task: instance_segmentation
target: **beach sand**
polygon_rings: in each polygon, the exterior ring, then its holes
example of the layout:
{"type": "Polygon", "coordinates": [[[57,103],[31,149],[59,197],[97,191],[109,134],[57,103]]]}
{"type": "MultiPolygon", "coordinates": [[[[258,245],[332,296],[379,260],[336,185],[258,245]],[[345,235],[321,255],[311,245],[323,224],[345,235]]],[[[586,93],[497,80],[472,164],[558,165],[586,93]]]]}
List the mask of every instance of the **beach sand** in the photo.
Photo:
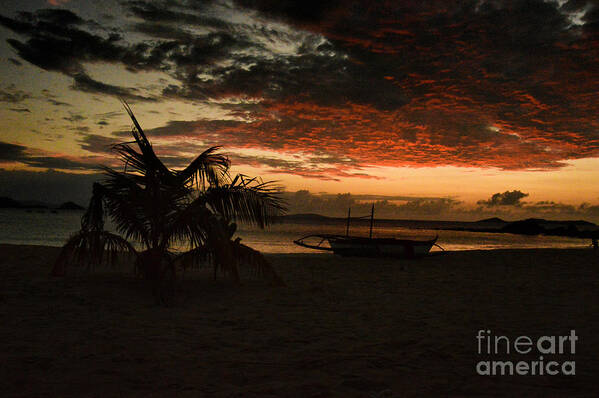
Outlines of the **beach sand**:
{"type": "Polygon", "coordinates": [[[268,255],[288,286],[274,288],[259,280],[248,280],[241,286],[233,286],[223,278],[213,282],[210,271],[180,274],[176,304],[169,308],[156,306],[145,283],[133,275],[131,268],[97,270],[71,269],[66,278],[51,278],[48,273],[59,249],[45,247],[0,245],[0,390],[4,396],[93,397],[188,397],[329,397],[493,396],[584,397],[599,395],[599,254],[590,250],[512,250],[456,252],[413,260],[339,258],[330,254],[268,255]],[[545,355],[560,361],[576,360],[576,376],[479,376],[474,366],[482,359],[538,360],[539,354],[478,356],[476,335],[480,329],[490,329],[494,335],[519,336],[567,335],[574,328],[578,337],[575,354],[545,355]]]}

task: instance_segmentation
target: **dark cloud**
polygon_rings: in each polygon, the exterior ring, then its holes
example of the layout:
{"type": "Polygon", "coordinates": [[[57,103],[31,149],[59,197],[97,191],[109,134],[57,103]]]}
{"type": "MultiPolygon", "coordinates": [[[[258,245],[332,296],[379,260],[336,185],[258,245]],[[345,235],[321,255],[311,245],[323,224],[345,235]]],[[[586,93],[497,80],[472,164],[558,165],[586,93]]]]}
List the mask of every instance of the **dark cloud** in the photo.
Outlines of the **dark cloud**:
{"type": "Polygon", "coordinates": [[[194,71],[183,70],[176,76],[184,83],[180,86],[170,86],[163,91],[163,95],[188,99],[206,98],[252,97],[289,102],[302,101],[324,105],[344,106],[351,103],[368,104],[383,110],[395,109],[407,103],[407,98],[401,89],[394,87],[382,78],[371,78],[378,75],[368,66],[350,64],[340,56],[330,56],[323,54],[305,54],[294,57],[291,64],[287,58],[268,58],[249,56],[241,57],[235,65],[210,70],[213,79],[203,81],[194,78],[194,71]]]}
{"type": "Polygon", "coordinates": [[[111,95],[123,99],[139,101],[156,101],[155,98],[134,94],[137,90],[133,88],[125,88],[100,82],[93,79],[83,72],[73,76],[74,81],[71,87],[75,90],[91,93],[111,95]]]}
{"type": "Polygon", "coordinates": [[[0,164],[5,163],[13,163],[18,162],[33,167],[72,170],[93,170],[97,169],[97,165],[92,161],[85,162],[80,160],[73,159],[63,156],[42,156],[35,151],[31,150],[25,146],[3,142],[0,142],[0,164]]]}
{"type": "Polygon", "coordinates": [[[22,66],[22,63],[19,61],[13,58],[8,58],[9,63],[10,62],[14,65],[18,66],[22,66]]]}
{"type": "Polygon", "coordinates": [[[353,164],[349,166],[336,161],[331,158],[327,158],[323,162],[320,158],[314,157],[310,157],[300,160],[289,160],[265,156],[253,156],[238,154],[234,154],[230,156],[233,164],[239,165],[248,165],[256,167],[264,167],[267,173],[276,174],[291,174],[300,176],[328,181],[339,181],[343,177],[348,177],[372,179],[379,178],[365,173],[358,173],[354,170],[359,169],[359,165],[353,164]]]}
{"type": "Polygon", "coordinates": [[[112,112],[101,113],[93,115],[98,118],[105,119],[113,119],[122,116],[122,112],[118,111],[110,111],[112,112]]]}
{"type": "Polygon", "coordinates": [[[0,25],[28,38],[25,42],[10,38],[6,41],[15,49],[20,57],[32,64],[49,71],[57,71],[74,78],[73,89],[94,93],[98,93],[112,95],[127,99],[140,100],[151,100],[145,97],[135,94],[133,89],[115,86],[96,81],[87,75],[83,63],[105,62],[114,63],[125,63],[129,68],[142,69],[148,67],[148,61],[142,53],[144,49],[138,46],[131,47],[121,43],[121,37],[113,32],[105,37],[90,33],[84,29],[84,21],[70,10],[50,9],[33,12],[21,12],[15,19],[0,15],[0,25]]]}
{"type": "Polygon", "coordinates": [[[63,121],[64,120],[72,122],[80,122],[87,119],[87,117],[77,113],[70,112],[68,117],[63,117],[63,121]]]}
{"type": "Polygon", "coordinates": [[[461,202],[450,198],[414,198],[404,197],[399,200],[391,196],[386,197],[382,196],[374,199],[361,200],[359,195],[354,195],[350,193],[333,195],[329,194],[314,194],[305,189],[295,192],[284,192],[284,198],[288,205],[289,213],[314,213],[331,216],[343,217],[347,215],[347,209],[351,208],[352,214],[357,216],[370,214],[371,207],[374,202],[378,218],[421,218],[428,219],[450,214],[455,211],[461,202]]]}
{"type": "Polygon", "coordinates": [[[69,107],[72,106],[71,104],[53,99],[54,98],[47,98],[47,102],[55,106],[65,106],[69,107]]]}
{"type": "Polygon", "coordinates": [[[138,32],[143,33],[156,38],[163,39],[172,40],[189,41],[194,39],[194,35],[186,31],[179,28],[163,24],[143,22],[144,23],[138,23],[133,26],[133,29],[138,32]]]}
{"type": "Polygon", "coordinates": [[[31,113],[31,111],[27,108],[9,108],[9,110],[14,112],[21,113],[31,113]]]}
{"type": "Polygon", "coordinates": [[[599,205],[592,205],[588,203],[584,203],[579,206],[579,211],[586,215],[588,217],[595,220],[599,219],[599,205]]]}
{"type": "Polygon", "coordinates": [[[198,12],[206,9],[211,1],[206,1],[202,4],[197,2],[193,3],[188,3],[184,5],[177,1],[166,2],[162,1],[158,2],[144,1],[126,1],[124,3],[132,14],[146,22],[134,26],[147,34],[161,36],[162,28],[167,28],[172,29],[172,25],[189,25],[223,29],[229,28],[229,24],[221,19],[215,17],[211,17],[198,12]],[[153,26],[157,29],[148,29],[153,26]]]}
{"type": "Polygon", "coordinates": [[[533,204],[528,204],[524,206],[525,210],[541,215],[550,215],[557,214],[561,216],[572,216],[579,212],[584,212],[587,210],[584,205],[578,206],[551,201],[540,201],[533,204]]]}
{"type": "Polygon", "coordinates": [[[88,151],[93,153],[106,154],[111,153],[111,147],[122,141],[112,138],[94,134],[86,134],[79,142],[81,148],[88,151]]]}
{"type": "Polygon", "coordinates": [[[284,20],[291,23],[308,24],[313,24],[326,23],[332,13],[341,8],[346,6],[348,2],[336,0],[325,1],[313,0],[299,1],[287,0],[280,1],[274,0],[236,0],[235,2],[242,6],[255,9],[268,16],[284,20]]]}
{"type": "Polygon", "coordinates": [[[477,202],[478,204],[491,207],[492,206],[521,206],[522,204],[521,200],[529,195],[528,193],[524,193],[518,190],[511,191],[506,191],[502,193],[497,193],[491,196],[490,200],[482,200],[477,202]]]}
{"type": "Polygon", "coordinates": [[[29,166],[33,167],[54,169],[75,170],[98,170],[98,165],[91,164],[62,157],[36,156],[30,156],[19,160],[21,162],[29,166]]]}
{"type": "MultiPolygon", "coordinates": [[[[33,13],[21,12],[15,19],[0,15],[0,24],[13,31],[29,38],[24,42],[12,38],[7,40],[21,58],[45,70],[61,72],[73,78],[74,82],[72,88],[80,91],[111,95],[131,100],[146,101],[156,99],[137,94],[135,88],[119,87],[95,80],[86,73],[83,63],[120,63],[133,72],[144,70],[169,71],[175,76],[192,85],[197,78],[197,74],[204,72],[203,67],[227,59],[233,51],[249,48],[252,44],[241,36],[235,37],[225,31],[191,35],[176,27],[145,22],[135,24],[133,29],[166,40],[141,42],[130,44],[124,41],[122,36],[104,29],[110,33],[103,36],[88,32],[85,27],[94,21],[84,21],[70,10],[52,10],[40,10],[33,13]]],[[[130,2],[131,8],[136,15],[147,18],[151,21],[163,21],[172,22],[174,18],[181,18],[185,21],[223,27],[227,25],[219,20],[196,16],[192,19],[182,12],[169,16],[168,7],[163,10],[142,2],[130,2]]]]}
{"type": "Polygon", "coordinates": [[[68,103],[58,100],[56,95],[55,95],[50,91],[47,89],[43,89],[41,92],[42,96],[44,97],[47,102],[55,106],[60,106],[71,107],[72,105],[68,103]]]}
{"type": "Polygon", "coordinates": [[[58,25],[64,25],[69,26],[82,25],[85,21],[71,11],[66,9],[44,9],[36,11],[35,15],[28,13],[20,13],[26,19],[33,19],[33,17],[37,17],[41,20],[58,25]]]}
{"type": "MultiPolygon", "coordinates": [[[[181,83],[167,87],[162,93],[167,96],[192,100],[225,98],[231,96],[250,96],[281,100],[306,100],[323,104],[343,104],[349,102],[373,104],[382,109],[394,109],[406,103],[406,97],[402,91],[380,78],[381,68],[386,68],[383,60],[378,63],[352,62],[343,52],[336,52],[334,47],[319,35],[296,32],[255,24],[233,23],[201,13],[187,4],[141,1],[126,2],[132,14],[144,21],[134,25],[135,30],[168,41],[152,46],[153,59],[181,83]],[[201,27],[211,31],[207,34],[191,35],[192,28],[201,27]],[[295,53],[287,54],[281,53],[281,47],[296,48],[295,53]],[[198,74],[204,74],[209,78],[198,78],[198,74]],[[219,65],[219,61],[226,61],[225,66],[219,65]]],[[[210,6],[207,1],[199,9],[204,12],[210,6]]]]}
{"type": "Polygon", "coordinates": [[[13,161],[21,159],[25,156],[25,151],[27,147],[15,144],[0,142],[0,162],[13,161]]]}
{"type": "Polygon", "coordinates": [[[87,126],[83,126],[77,125],[79,126],[74,126],[70,127],[70,130],[75,131],[81,133],[86,133],[90,131],[90,128],[87,126]]]}
{"type": "Polygon", "coordinates": [[[70,75],[83,72],[82,62],[115,62],[123,57],[127,49],[117,44],[121,37],[111,36],[105,38],[92,34],[82,29],[81,25],[83,21],[71,11],[51,9],[53,10],[40,10],[33,13],[21,12],[15,20],[4,16],[0,16],[0,24],[28,38],[25,43],[14,39],[7,39],[8,43],[15,49],[20,57],[35,65],[47,70],[59,71],[70,75]]]}
{"type": "Polygon", "coordinates": [[[31,94],[22,90],[17,89],[15,85],[11,84],[3,89],[0,89],[0,102],[5,102],[13,104],[19,103],[31,98],[31,94]]]}

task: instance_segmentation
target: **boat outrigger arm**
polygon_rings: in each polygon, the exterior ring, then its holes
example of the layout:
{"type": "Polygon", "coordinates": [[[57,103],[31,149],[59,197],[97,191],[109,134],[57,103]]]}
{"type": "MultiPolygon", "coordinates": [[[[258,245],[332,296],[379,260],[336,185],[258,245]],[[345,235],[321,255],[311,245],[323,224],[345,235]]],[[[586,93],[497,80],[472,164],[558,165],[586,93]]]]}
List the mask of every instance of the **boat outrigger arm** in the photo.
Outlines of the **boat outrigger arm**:
{"type": "Polygon", "coordinates": [[[312,235],[308,235],[299,239],[292,241],[296,244],[300,246],[312,249],[328,251],[334,250],[330,247],[324,246],[321,245],[330,238],[335,238],[342,237],[341,235],[323,234],[314,234],[312,235]],[[318,244],[310,244],[303,241],[311,238],[319,238],[321,239],[318,244]]]}

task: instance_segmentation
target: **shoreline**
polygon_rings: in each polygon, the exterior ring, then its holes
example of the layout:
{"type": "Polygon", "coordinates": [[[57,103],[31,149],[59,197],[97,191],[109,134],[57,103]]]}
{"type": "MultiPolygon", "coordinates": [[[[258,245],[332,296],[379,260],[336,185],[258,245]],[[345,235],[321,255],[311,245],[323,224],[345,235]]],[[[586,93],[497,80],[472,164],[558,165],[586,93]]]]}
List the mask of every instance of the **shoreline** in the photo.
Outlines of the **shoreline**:
{"type": "MultiPolygon", "coordinates": [[[[5,344],[0,387],[5,396],[175,396],[253,397],[272,396],[308,397],[429,396],[559,396],[580,397],[596,395],[599,370],[599,288],[599,254],[590,249],[515,249],[459,251],[412,260],[345,258],[326,253],[266,254],[288,286],[276,288],[244,274],[242,286],[234,286],[221,276],[214,282],[210,270],[179,274],[177,302],[169,308],[154,305],[149,287],[132,274],[132,266],[90,270],[74,267],[65,278],[49,277],[50,267],[60,248],[0,244],[0,338],[5,344]],[[538,361],[539,356],[482,356],[477,353],[477,332],[489,329],[493,335],[517,336],[562,336],[574,329],[579,339],[575,356],[557,356],[556,361],[576,361],[576,376],[479,376],[476,371],[478,361],[538,361]]],[[[545,363],[553,357],[545,354],[545,363]]]]}
{"type": "MultiPolygon", "coordinates": [[[[557,247],[518,247],[514,248],[496,247],[481,248],[447,249],[443,250],[433,247],[429,253],[429,255],[437,255],[443,253],[482,252],[509,251],[518,251],[527,250],[531,251],[540,250],[557,250],[592,251],[592,246],[590,243],[583,246],[557,247]]],[[[3,247],[10,248],[16,248],[20,247],[25,248],[44,248],[54,250],[60,250],[62,246],[54,246],[45,244],[15,243],[8,243],[0,242],[0,252],[3,247]]],[[[271,252],[259,250],[259,251],[266,256],[291,255],[325,254],[337,257],[339,256],[326,251],[320,251],[314,250],[298,252],[271,252]]],[[[245,242],[251,246],[251,243],[245,242]]]]}

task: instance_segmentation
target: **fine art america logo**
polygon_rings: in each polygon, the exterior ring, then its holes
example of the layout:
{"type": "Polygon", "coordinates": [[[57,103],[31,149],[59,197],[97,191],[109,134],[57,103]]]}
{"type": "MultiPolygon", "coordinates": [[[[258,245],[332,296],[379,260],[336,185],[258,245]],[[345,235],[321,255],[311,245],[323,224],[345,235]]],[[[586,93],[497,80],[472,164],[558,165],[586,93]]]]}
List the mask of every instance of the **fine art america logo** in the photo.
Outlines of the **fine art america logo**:
{"type": "Polygon", "coordinates": [[[519,336],[513,340],[505,336],[493,335],[490,330],[479,330],[476,336],[478,347],[478,355],[491,356],[498,360],[481,360],[476,365],[477,374],[482,375],[575,375],[575,360],[559,360],[565,357],[570,357],[575,354],[577,338],[575,330],[571,330],[569,335],[561,336],[542,336],[534,339],[528,336],[519,336]],[[507,360],[506,356],[513,358],[516,354],[527,355],[526,360],[507,360]],[[527,360],[530,355],[536,358],[533,360],[527,360]]]}

